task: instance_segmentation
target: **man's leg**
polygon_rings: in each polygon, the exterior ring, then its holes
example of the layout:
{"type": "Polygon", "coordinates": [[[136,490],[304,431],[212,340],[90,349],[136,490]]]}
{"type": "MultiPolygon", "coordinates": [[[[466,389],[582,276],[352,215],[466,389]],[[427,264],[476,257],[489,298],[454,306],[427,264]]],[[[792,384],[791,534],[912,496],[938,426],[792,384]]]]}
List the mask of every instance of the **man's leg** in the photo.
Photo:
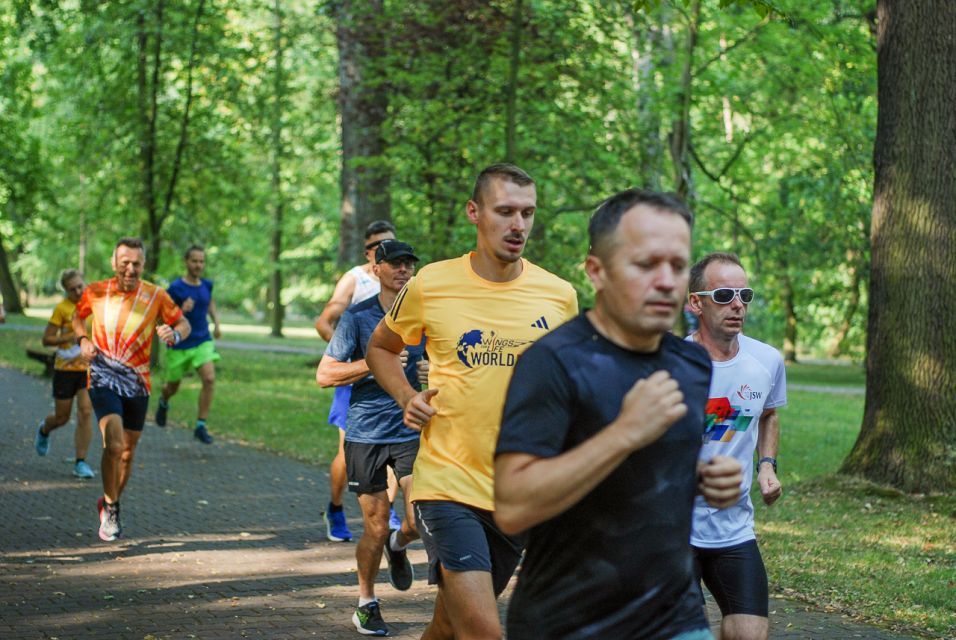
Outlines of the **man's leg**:
{"type": "Polygon", "coordinates": [[[330,500],[332,505],[341,507],[342,503],[343,495],[347,485],[347,479],[344,449],[344,444],[345,430],[338,428],[339,444],[337,453],[332,462],[330,468],[330,483],[331,495],[330,500]]]}
{"type": "Polygon", "coordinates": [[[131,474],[135,450],[140,438],[142,434],[141,430],[124,429],[124,446],[121,457],[120,473],[117,500],[122,493],[128,481],[131,474]]]}
{"type": "Polygon", "coordinates": [[[77,407],[76,412],[76,427],[74,437],[74,441],[77,460],[85,460],[87,455],[92,436],[93,410],[88,391],[84,388],[77,391],[76,398],[77,407]]]}
{"type": "Polygon", "coordinates": [[[208,414],[212,403],[215,381],[215,368],[214,363],[210,361],[203,364],[197,369],[202,385],[199,396],[198,419],[204,421],[208,418],[208,414]]]}
{"type": "Polygon", "coordinates": [[[388,523],[389,507],[388,499],[385,491],[359,494],[358,501],[362,511],[364,526],[364,531],[356,546],[356,556],[360,598],[364,600],[371,600],[375,598],[374,583],[379,571],[384,546],[387,540],[389,533],[388,523]]]}
{"type": "MultiPolygon", "coordinates": [[[[159,399],[155,416],[155,423],[161,427],[166,427],[169,407],[169,399],[176,394],[179,388],[181,380],[181,374],[179,374],[179,378],[174,381],[167,381],[164,385],[159,399]]],[[[171,376],[173,372],[170,363],[167,361],[167,375],[171,376]]],[[[170,350],[167,350],[167,355],[174,352],[170,350]]]]}
{"type": "Polygon", "coordinates": [[[769,595],[766,571],[756,541],[750,541],[722,549],[694,549],[700,568],[701,577],[722,611],[721,640],[767,640],[769,633],[768,609],[769,595]]]}
{"type": "Polygon", "coordinates": [[[441,571],[442,580],[436,601],[433,617],[421,640],[499,640],[503,637],[490,573],[483,571],[472,571],[458,572],[445,570],[442,566],[441,571]]]}
{"type": "Polygon", "coordinates": [[[733,614],[723,617],[721,624],[721,640],[766,640],[769,636],[769,618],[760,616],[743,614],[733,614]]]}
{"type": "Polygon", "coordinates": [[[103,442],[103,447],[101,459],[101,473],[104,495],[108,503],[113,503],[119,500],[122,457],[125,446],[124,430],[122,423],[122,417],[118,414],[113,413],[100,418],[99,425],[103,442]]]}

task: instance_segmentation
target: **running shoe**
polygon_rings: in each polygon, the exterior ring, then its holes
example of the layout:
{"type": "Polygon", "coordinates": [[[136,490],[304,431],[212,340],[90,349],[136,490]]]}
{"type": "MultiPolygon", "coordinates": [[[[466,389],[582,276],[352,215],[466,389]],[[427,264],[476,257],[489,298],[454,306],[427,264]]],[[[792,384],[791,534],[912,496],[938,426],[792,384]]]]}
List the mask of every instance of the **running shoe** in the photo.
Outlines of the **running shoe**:
{"type": "Polygon", "coordinates": [[[325,522],[328,540],[335,542],[347,542],[352,540],[352,534],[348,527],[345,514],[344,509],[333,512],[331,503],[330,502],[323,516],[325,522]]]}
{"type": "Polygon", "coordinates": [[[372,601],[366,605],[358,607],[355,611],[352,617],[352,621],[359,633],[364,635],[381,636],[388,636],[389,630],[382,617],[378,601],[372,601]]]}
{"type": "Polygon", "coordinates": [[[109,504],[105,503],[105,499],[101,496],[98,501],[97,505],[100,519],[100,525],[98,533],[100,538],[105,541],[113,541],[120,537],[122,533],[122,527],[120,523],[119,507],[119,503],[109,504]]]}
{"type": "Polygon", "coordinates": [[[402,521],[394,509],[390,509],[389,526],[389,530],[400,530],[402,525],[402,521]]]}
{"type": "Polygon", "coordinates": [[[197,426],[194,431],[194,437],[201,442],[208,445],[213,443],[213,438],[208,432],[204,424],[201,426],[197,426]]]}
{"type": "Polygon", "coordinates": [[[165,427],[167,423],[167,414],[169,406],[168,402],[164,402],[160,399],[155,415],[155,422],[157,426],[161,427],[165,427]]]}
{"type": "Polygon", "coordinates": [[[42,433],[42,429],[45,423],[45,419],[41,419],[38,426],[34,443],[36,452],[40,456],[44,456],[48,453],[50,445],[50,439],[49,434],[45,435],[42,433]]]}
{"type": "Polygon", "coordinates": [[[391,547],[391,539],[397,534],[393,532],[386,541],[384,549],[389,569],[389,582],[396,590],[405,591],[411,587],[414,579],[414,569],[407,556],[407,548],[400,551],[394,551],[391,547]]]}
{"type": "Polygon", "coordinates": [[[73,471],[73,475],[78,478],[85,479],[93,478],[95,474],[89,464],[84,460],[76,461],[73,471]]]}

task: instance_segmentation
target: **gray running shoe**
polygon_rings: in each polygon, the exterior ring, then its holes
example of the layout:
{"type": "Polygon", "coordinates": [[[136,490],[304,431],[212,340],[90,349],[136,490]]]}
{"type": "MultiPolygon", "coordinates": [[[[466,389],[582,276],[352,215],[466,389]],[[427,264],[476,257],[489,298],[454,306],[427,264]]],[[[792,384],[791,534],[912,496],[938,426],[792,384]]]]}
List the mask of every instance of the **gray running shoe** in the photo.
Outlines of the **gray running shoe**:
{"type": "Polygon", "coordinates": [[[355,611],[352,617],[352,621],[359,633],[364,635],[381,636],[385,636],[389,635],[389,629],[382,618],[378,601],[373,601],[364,606],[358,607],[355,611]]]}
{"type": "Polygon", "coordinates": [[[411,587],[414,579],[414,569],[407,556],[407,549],[396,551],[392,550],[390,543],[392,536],[396,535],[394,531],[387,539],[385,545],[384,549],[389,568],[389,582],[396,590],[405,591],[411,587]]]}
{"type": "Polygon", "coordinates": [[[100,519],[100,525],[98,533],[100,538],[105,541],[114,541],[122,535],[122,527],[120,523],[120,513],[119,503],[106,504],[103,497],[99,497],[98,508],[100,519]]]}

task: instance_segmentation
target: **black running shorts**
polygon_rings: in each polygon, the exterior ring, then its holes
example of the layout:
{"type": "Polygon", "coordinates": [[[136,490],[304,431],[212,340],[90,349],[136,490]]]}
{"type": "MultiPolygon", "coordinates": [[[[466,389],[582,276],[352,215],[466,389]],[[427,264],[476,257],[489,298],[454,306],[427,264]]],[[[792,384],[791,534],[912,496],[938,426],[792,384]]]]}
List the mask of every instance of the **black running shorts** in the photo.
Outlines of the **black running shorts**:
{"type": "Polygon", "coordinates": [[[743,614],[768,617],[768,581],[765,567],[755,539],[730,547],[715,549],[693,547],[697,577],[701,579],[713,596],[724,616],[735,614],[743,614]]]}
{"type": "Polygon", "coordinates": [[[349,491],[361,494],[368,494],[387,491],[387,467],[391,466],[399,480],[411,474],[419,446],[419,438],[407,442],[386,444],[373,444],[345,441],[344,450],[349,491]]]}
{"type": "Polygon", "coordinates": [[[439,565],[448,571],[485,571],[491,573],[496,597],[505,589],[519,562],[524,544],[524,538],[508,536],[499,530],[493,519],[492,512],[449,501],[416,501],[415,506],[416,523],[429,558],[429,584],[439,584],[441,576],[439,565]]]}
{"type": "Polygon", "coordinates": [[[73,398],[81,390],[86,389],[88,376],[87,371],[54,370],[52,381],[52,388],[53,398],[57,400],[68,400],[73,398]]]}
{"type": "Polygon", "coordinates": [[[97,422],[109,415],[115,414],[121,417],[124,429],[135,431],[143,431],[147,412],[149,396],[123,397],[111,389],[103,387],[92,387],[89,392],[97,422]]]}

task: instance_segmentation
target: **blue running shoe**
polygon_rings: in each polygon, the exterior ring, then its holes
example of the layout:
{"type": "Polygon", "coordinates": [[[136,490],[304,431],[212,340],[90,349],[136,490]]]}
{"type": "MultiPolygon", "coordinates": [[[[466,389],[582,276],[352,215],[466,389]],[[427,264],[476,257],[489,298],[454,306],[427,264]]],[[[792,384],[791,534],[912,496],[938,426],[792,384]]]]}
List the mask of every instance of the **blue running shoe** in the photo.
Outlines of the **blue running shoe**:
{"type": "Polygon", "coordinates": [[[194,433],[194,437],[198,440],[204,444],[208,445],[212,444],[213,440],[212,436],[208,432],[205,425],[200,425],[195,428],[194,433]]]}
{"type": "Polygon", "coordinates": [[[347,542],[352,540],[352,534],[348,527],[344,510],[332,511],[332,505],[330,502],[324,515],[324,519],[327,531],[327,539],[334,542],[347,542]]]}
{"type": "Polygon", "coordinates": [[[389,530],[400,530],[402,525],[402,520],[397,514],[394,509],[390,509],[389,526],[389,530]]]}
{"type": "Polygon", "coordinates": [[[50,442],[49,434],[45,435],[42,433],[42,429],[45,423],[45,419],[41,419],[38,426],[34,443],[36,452],[40,456],[45,456],[49,452],[50,442]]]}
{"type": "Polygon", "coordinates": [[[95,474],[89,464],[84,460],[76,461],[73,471],[73,475],[78,478],[85,479],[93,478],[95,474]]]}

